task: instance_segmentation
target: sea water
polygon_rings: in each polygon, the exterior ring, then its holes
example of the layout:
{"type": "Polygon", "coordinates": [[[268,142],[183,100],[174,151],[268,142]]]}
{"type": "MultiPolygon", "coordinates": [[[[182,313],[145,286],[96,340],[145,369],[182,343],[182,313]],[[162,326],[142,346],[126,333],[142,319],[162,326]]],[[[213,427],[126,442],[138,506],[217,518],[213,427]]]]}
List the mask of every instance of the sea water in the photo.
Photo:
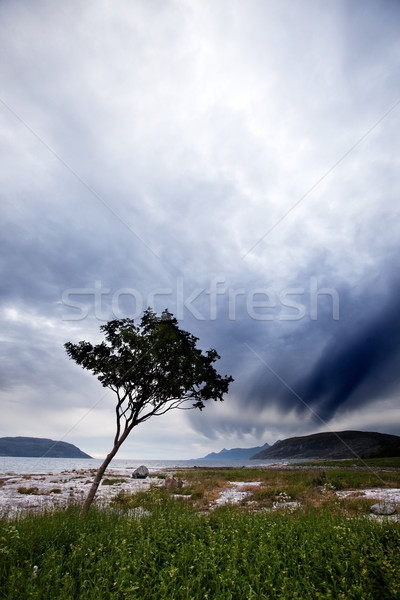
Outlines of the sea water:
{"type": "MultiPolygon", "coordinates": [[[[31,474],[40,473],[44,474],[53,473],[60,473],[64,471],[96,469],[102,464],[103,459],[48,458],[26,457],[0,457],[0,473],[31,474]]],[[[169,469],[180,469],[198,467],[234,467],[238,468],[246,466],[256,467],[257,466],[267,466],[273,464],[286,464],[291,461],[285,460],[204,460],[200,459],[186,460],[137,460],[113,459],[108,468],[110,469],[123,471],[136,469],[139,465],[145,465],[152,472],[169,469]]]]}

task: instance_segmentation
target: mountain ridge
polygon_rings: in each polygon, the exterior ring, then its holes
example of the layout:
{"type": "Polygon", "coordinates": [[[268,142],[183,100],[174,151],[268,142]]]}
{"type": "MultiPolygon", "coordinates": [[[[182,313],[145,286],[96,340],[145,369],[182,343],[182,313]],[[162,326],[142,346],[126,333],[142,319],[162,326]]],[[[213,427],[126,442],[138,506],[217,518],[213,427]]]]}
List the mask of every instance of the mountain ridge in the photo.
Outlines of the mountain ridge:
{"type": "Polygon", "coordinates": [[[364,458],[374,456],[393,456],[400,455],[400,436],[375,432],[367,432],[350,430],[338,432],[326,432],[290,438],[276,443],[272,446],[255,454],[250,458],[256,460],[306,458],[328,458],[335,459],[352,458],[356,456],[364,458]]]}
{"type": "Polygon", "coordinates": [[[50,458],[79,458],[92,459],[92,457],[74,445],[66,442],[52,440],[48,438],[41,438],[20,436],[14,437],[4,437],[0,438],[0,457],[32,457],[39,458],[43,457],[50,458]]]}
{"type": "Polygon", "coordinates": [[[251,448],[236,448],[228,449],[224,448],[219,452],[212,452],[203,457],[196,459],[197,460],[238,460],[243,460],[250,459],[253,454],[265,450],[271,446],[266,442],[263,446],[259,446],[251,448]]]}

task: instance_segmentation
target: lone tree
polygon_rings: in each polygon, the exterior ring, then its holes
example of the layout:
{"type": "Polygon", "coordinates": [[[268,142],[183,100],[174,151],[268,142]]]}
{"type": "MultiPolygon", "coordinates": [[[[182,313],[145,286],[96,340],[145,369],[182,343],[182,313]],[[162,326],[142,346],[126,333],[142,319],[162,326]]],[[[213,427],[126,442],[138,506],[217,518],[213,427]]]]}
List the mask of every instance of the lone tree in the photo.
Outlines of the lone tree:
{"type": "Polygon", "coordinates": [[[212,365],[220,356],[213,348],[204,353],[195,346],[198,338],[179,328],[177,319],[166,310],[159,317],[150,308],[144,312],[140,325],[135,325],[133,319],[112,320],[99,328],[105,335],[105,341],[95,346],[83,340],[77,344],[69,342],[65,344],[67,354],[74,361],[97,376],[102,385],[112,390],[117,395],[116,408],[116,431],[113,447],[100,467],[82,509],[83,516],[88,511],[107,467],[134,427],[154,416],[162,415],[173,409],[203,409],[206,401],[210,399],[222,401],[233,379],[229,376],[221,377],[212,365]]]}

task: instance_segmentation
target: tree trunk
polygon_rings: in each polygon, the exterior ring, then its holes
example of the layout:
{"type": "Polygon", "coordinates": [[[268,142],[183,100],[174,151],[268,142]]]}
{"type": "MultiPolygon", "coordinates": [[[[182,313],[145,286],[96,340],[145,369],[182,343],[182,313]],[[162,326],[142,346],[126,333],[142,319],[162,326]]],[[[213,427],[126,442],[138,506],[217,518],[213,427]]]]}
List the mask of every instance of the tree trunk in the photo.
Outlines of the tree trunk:
{"type": "Polygon", "coordinates": [[[116,454],[121,445],[123,440],[113,446],[112,450],[106,457],[104,461],[98,470],[95,476],[94,480],[87,497],[85,501],[81,510],[81,517],[83,518],[87,513],[93,501],[98,488],[105,471],[111,461],[116,454]]]}

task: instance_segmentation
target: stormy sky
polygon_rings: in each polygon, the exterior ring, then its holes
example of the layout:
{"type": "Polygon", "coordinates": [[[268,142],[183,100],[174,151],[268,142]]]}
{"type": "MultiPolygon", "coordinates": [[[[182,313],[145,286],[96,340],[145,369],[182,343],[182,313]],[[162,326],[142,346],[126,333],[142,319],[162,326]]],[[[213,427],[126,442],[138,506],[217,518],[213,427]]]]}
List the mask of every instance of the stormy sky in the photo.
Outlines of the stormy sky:
{"type": "Polygon", "coordinates": [[[3,0],[0,6],[1,378],[0,436],[21,435],[62,439],[97,457],[109,452],[114,433],[114,397],[93,377],[69,360],[62,345],[67,341],[101,341],[99,327],[111,318],[139,318],[146,306],[175,313],[182,327],[198,336],[201,348],[215,348],[221,356],[217,370],[235,378],[224,403],[210,403],[203,412],[174,412],[138,427],[121,449],[119,458],[193,458],[227,447],[259,445],[288,437],[330,430],[358,429],[400,434],[400,332],[399,219],[400,43],[398,33],[400,5],[396,0],[334,1],[151,0],[66,2],[3,0]]]}

